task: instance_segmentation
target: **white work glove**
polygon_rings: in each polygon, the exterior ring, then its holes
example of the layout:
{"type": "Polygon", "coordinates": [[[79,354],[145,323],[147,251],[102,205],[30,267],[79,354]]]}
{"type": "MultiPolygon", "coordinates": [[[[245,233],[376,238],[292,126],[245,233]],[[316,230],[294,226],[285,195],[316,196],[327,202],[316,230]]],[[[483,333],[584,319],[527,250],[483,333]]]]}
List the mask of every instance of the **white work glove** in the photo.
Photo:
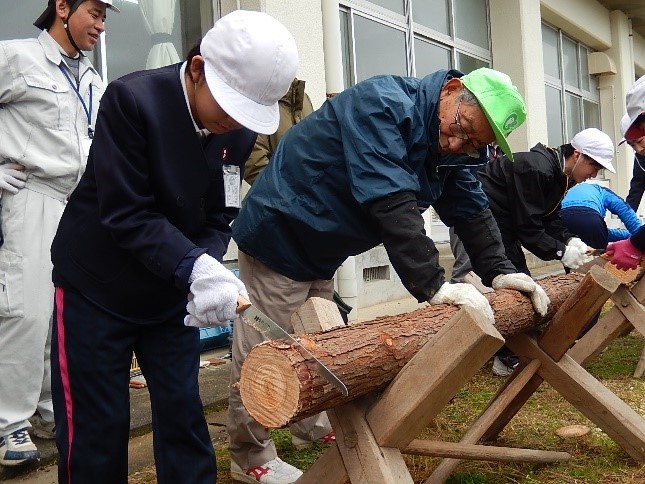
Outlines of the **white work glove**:
{"type": "Polygon", "coordinates": [[[238,297],[241,295],[248,300],[248,294],[243,283],[219,262],[207,254],[202,254],[195,261],[189,281],[191,283],[187,306],[188,315],[184,318],[184,325],[189,326],[199,327],[226,326],[236,315],[238,297]]]}
{"type": "Polygon", "coordinates": [[[573,237],[569,240],[565,248],[565,252],[561,260],[563,265],[572,269],[576,269],[582,265],[593,260],[593,256],[587,254],[588,246],[578,238],[573,237]]]}
{"type": "Polygon", "coordinates": [[[567,241],[567,245],[580,248],[583,252],[586,252],[589,248],[580,238],[576,237],[572,237],[567,241]]]}
{"type": "Polygon", "coordinates": [[[511,289],[526,293],[529,297],[534,308],[540,316],[546,316],[550,300],[544,289],[529,276],[523,273],[512,273],[510,274],[502,274],[495,277],[492,282],[493,289],[511,289]]]}
{"type": "Polygon", "coordinates": [[[490,323],[494,325],[494,316],[492,308],[487,298],[476,289],[473,285],[466,283],[456,283],[452,284],[445,281],[441,287],[429,301],[430,304],[451,304],[461,306],[469,306],[486,316],[490,323]]]}
{"type": "Polygon", "coordinates": [[[0,165],[0,189],[5,190],[10,193],[14,194],[18,192],[18,190],[24,187],[27,176],[22,170],[24,170],[24,166],[14,163],[7,163],[0,165]]]}

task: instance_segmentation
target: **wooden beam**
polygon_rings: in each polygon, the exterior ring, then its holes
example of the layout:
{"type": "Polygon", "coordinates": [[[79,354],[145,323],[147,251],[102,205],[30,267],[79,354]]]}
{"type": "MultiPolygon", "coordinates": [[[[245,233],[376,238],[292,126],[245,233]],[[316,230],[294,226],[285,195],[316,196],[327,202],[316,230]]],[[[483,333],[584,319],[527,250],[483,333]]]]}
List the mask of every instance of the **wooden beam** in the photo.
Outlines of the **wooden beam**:
{"type": "Polygon", "coordinates": [[[387,388],[373,408],[368,411],[367,419],[380,446],[402,448],[415,438],[436,416],[454,396],[461,387],[486,363],[503,344],[504,339],[490,322],[482,315],[470,308],[466,307],[458,312],[407,364],[387,388]]]}
{"type": "Polygon", "coordinates": [[[344,462],[337,445],[332,445],[327,451],[318,458],[298,480],[298,484],[318,484],[322,483],[329,484],[348,484],[351,482],[345,468],[344,462]]]}
{"type": "Polygon", "coordinates": [[[510,462],[551,463],[562,462],[573,458],[568,452],[550,451],[479,445],[437,441],[419,440],[415,439],[400,452],[405,454],[420,455],[435,457],[453,458],[461,460],[480,460],[487,461],[510,462]]]}
{"type": "Polygon", "coordinates": [[[601,310],[604,304],[620,286],[620,281],[599,267],[593,266],[576,290],[559,309],[545,331],[538,339],[539,345],[554,361],[558,361],[573,344],[589,321],[601,310]]]}
{"type": "Polygon", "coordinates": [[[336,434],[336,442],[346,471],[352,484],[362,483],[367,484],[379,483],[388,484],[413,484],[412,479],[399,449],[391,448],[387,449],[379,446],[365,418],[367,400],[357,400],[327,412],[336,434]]]}
{"type": "Polygon", "coordinates": [[[644,347],[634,373],[634,378],[641,378],[645,372],[645,347],[644,347]]]}
{"type": "Polygon", "coordinates": [[[312,297],[307,299],[303,305],[292,315],[291,320],[292,325],[296,334],[303,334],[329,330],[336,327],[340,327],[345,325],[337,306],[333,301],[318,297],[312,297]]]}
{"type": "MultiPolygon", "coordinates": [[[[614,306],[611,310],[600,319],[597,324],[578,341],[568,352],[569,356],[583,366],[593,359],[616,338],[632,328],[632,324],[625,316],[618,307],[614,306]]],[[[635,298],[635,299],[641,303],[645,302],[645,281],[641,280],[629,290],[635,298]]]]}

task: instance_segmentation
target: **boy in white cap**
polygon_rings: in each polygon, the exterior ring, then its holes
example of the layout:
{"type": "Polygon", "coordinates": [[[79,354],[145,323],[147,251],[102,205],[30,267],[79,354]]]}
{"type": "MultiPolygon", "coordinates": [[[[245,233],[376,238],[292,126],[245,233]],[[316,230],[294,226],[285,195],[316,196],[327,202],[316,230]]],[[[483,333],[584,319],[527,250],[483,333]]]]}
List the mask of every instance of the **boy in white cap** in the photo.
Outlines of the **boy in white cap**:
{"type": "Polygon", "coordinates": [[[103,98],[87,168],[64,213],[52,246],[53,276],[56,289],[52,357],[54,408],[56,415],[60,482],[110,483],[127,481],[127,443],[129,432],[129,367],[134,351],[150,389],[157,483],[214,483],[217,467],[198,391],[199,326],[222,325],[235,316],[238,296],[248,297],[244,285],[221,264],[229,242],[231,222],[239,210],[243,166],[255,143],[256,133],[272,134],[279,124],[278,100],[285,94],[296,73],[298,58],[294,37],[275,19],[261,12],[236,11],[218,20],[201,42],[199,52],[191,51],[187,62],[158,69],[133,73],[110,83],[103,98]]]}
{"type": "Polygon", "coordinates": [[[110,0],[51,0],[34,25],[42,30],[37,39],[25,39],[0,42],[0,186],[2,208],[1,229],[5,241],[0,241],[0,267],[3,289],[0,299],[0,451],[0,465],[11,466],[35,463],[39,458],[39,452],[28,434],[28,427],[39,438],[54,438],[54,415],[52,405],[50,371],[50,339],[54,289],[51,278],[50,246],[67,199],[77,183],[85,167],[98,107],[104,88],[100,77],[82,51],[92,51],[105,27],[106,9],[118,12],[110,0]]]}
{"type": "MultiPolygon", "coordinates": [[[[615,173],[612,161],[614,154],[614,146],[609,136],[597,129],[591,128],[577,133],[570,142],[554,149],[539,143],[528,152],[515,153],[513,162],[505,156],[487,165],[478,173],[503,239],[507,256],[519,272],[530,274],[522,247],[544,260],[560,260],[565,267],[576,268],[592,258],[586,254],[587,245],[565,228],[560,217],[560,207],[566,192],[571,186],[596,176],[599,170],[604,168],[615,173]]],[[[500,376],[508,376],[520,361],[504,347],[496,356],[493,365],[493,374],[500,376]]]]}

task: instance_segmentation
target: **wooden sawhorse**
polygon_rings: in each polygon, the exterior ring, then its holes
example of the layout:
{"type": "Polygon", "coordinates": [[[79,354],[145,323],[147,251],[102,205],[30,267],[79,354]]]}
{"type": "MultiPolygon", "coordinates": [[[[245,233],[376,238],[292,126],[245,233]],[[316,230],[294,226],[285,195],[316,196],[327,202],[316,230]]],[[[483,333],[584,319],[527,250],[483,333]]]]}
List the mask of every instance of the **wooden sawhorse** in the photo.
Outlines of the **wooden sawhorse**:
{"type": "MultiPolygon", "coordinates": [[[[576,408],[612,438],[637,462],[645,463],[645,420],[636,412],[586,371],[583,366],[606,347],[614,339],[635,327],[642,332],[645,328],[645,309],[641,303],[645,298],[645,282],[639,281],[631,290],[617,279],[599,267],[593,267],[576,290],[559,310],[541,335],[536,339],[524,334],[517,334],[506,338],[506,345],[521,358],[522,362],[496,394],[487,407],[463,437],[460,443],[470,445],[496,438],[503,429],[543,381],[547,382],[576,408]],[[576,339],[588,322],[611,296],[615,305],[587,334],[576,343],[576,339]]],[[[425,483],[443,483],[459,463],[459,459],[444,459],[425,483]]]]}
{"type": "MultiPolygon", "coordinates": [[[[413,482],[403,458],[402,453],[420,453],[426,455],[447,456],[483,460],[547,462],[563,461],[571,457],[568,453],[523,449],[519,449],[415,440],[470,378],[486,363],[503,344],[504,340],[497,330],[480,315],[468,308],[463,308],[431,340],[426,343],[379,396],[372,394],[327,411],[336,435],[336,443],[311,466],[297,482],[319,484],[362,483],[397,484],[413,482]]],[[[317,311],[311,311],[311,304],[308,311],[304,306],[292,319],[296,332],[303,321],[308,321],[306,330],[331,328],[328,324],[310,324],[315,319],[317,311]]]]}

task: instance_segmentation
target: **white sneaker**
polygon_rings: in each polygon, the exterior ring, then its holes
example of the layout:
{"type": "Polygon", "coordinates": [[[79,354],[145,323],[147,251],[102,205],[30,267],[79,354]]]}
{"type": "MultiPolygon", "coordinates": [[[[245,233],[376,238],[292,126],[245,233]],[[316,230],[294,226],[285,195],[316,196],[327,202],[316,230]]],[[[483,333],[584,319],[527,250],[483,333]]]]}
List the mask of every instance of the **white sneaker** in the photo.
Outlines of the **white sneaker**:
{"type": "Polygon", "coordinates": [[[40,459],[40,454],[36,447],[30,439],[27,428],[23,428],[15,431],[13,433],[0,437],[0,464],[7,466],[12,466],[25,465],[35,463],[40,459]]]}
{"type": "Polygon", "coordinates": [[[513,372],[519,365],[519,358],[513,355],[501,358],[495,355],[492,370],[493,375],[497,376],[506,377],[510,376],[513,372]]]}
{"type": "Polygon", "coordinates": [[[231,458],[231,478],[236,481],[254,484],[259,482],[265,484],[288,484],[295,483],[298,478],[304,473],[300,470],[277,457],[261,466],[249,469],[245,472],[231,458]]]}
{"type": "Polygon", "coordinates": [[[38,414],[34,414],[29,420],[29,421],[32,426],[32,434],[37,437],[43,439],[55,439],[55,422],[49,422],[45,420],[38,414]]]}

